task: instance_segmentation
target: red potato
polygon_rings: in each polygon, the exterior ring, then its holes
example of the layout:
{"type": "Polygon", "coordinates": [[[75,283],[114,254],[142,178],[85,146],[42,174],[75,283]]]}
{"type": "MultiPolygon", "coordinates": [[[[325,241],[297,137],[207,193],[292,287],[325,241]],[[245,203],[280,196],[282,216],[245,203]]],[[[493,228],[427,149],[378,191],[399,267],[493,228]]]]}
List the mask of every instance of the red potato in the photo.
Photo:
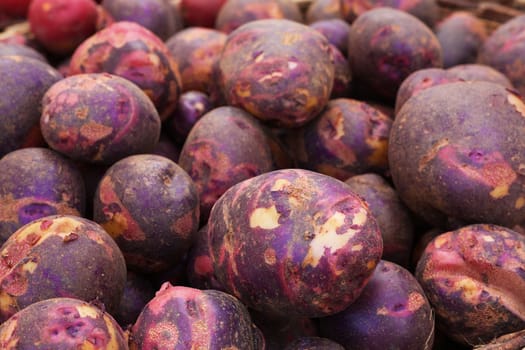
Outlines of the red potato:
{"type": "Polygon", "coordinates": [[[157,109],[161,120],[166,120],[174,110],[181,91],[181,80],[178,66],[163,41],[150,31],[134,22],[121,21],[112,24],[83,41],[72,55],[69,74],[73,75],[85,73],[100,73],[104,72],[116,75],[129,80],[137,85],[152,101],[157,109]]]}
{"type": "Polygon", "coordinates": [[[199,200],[196,187],[189,175],[178,165],[165,157],[148,154],[142,154],[127,157],[117,162],[110,167],[99,183],[94,199],[93,220],[100,224],[114,239],[122,251],[129,269],[147,273],[166,270],[180,262],[192,243],[199,226],[199,200]]]}
{"type": "Polygon", "coordinates": [[[11,152],[0,159],[0,217],[0,243],[4,242],[16,231],[21,227],[37,219],[51,215],[62,214],[81,216],[85,213],[86,200],[83,178],[78,168],[69,160],[54,151],[44,148],[26,148],[11,152]]]}
{"type": "Polygon", "coordinates": [[[130,343],[130,350],[175,349],[185,350],[196,349],[229,349],[262,350],[261,345],[257,345],[259,341],[247,309],[244,305],[231,295],[215,290],[200,290],[186,287],[176,286],[175,287],[166,282],[143,310],[131,330],[130,343]]]}
{"type": "Polygon", "coordinates": [[[332,51],[326,38],[314,29],[296,22],[282,19],[263,19],[245,24],[230,34],[219,62],[219,79],[222,90],[228,103],[242,108],[269,125],[289,128],[298,127],[313,119],[324,107],[329,100],[334,80],[334,67],[332,51]]]}
{"type": "Polygon", "coordinates": [[[273,169],[272,156],[266,136],[260,123],[248,113],[238,108],[232,107],[220,107],[210,111],[197,121],[184,143],[179,160],[179,164],[190,176],[196,185],[200,203],[201,223],[206,223],[212,207],[219,197],[229,188],[235,184],[244,180],[264,173],[273,169]]]}
{"type": "Polygon", "coordinates": [[[28,9],[30,4],[32,0],[0,0],[0,13],[8,15],[6,16],[23,18],[27,16],[28,9]]]}
{"type": "Polygon", "coordinates": [[[0,262],[0,320],[4,321],[20,310],[38,301],[58,297],[71,297],[99,304],[111,313],[117,310],[123,291],[126,279],[126,266],[121,252],[111,237],[96,223],[80,217],[65,215],[49,216],[35,220],[17,230],[1,247],[0,254],[3,258],[0,262]]]}
{"type": "Polygon", "coordinates": [[[252,21],[264,19],[286,19],[297,22],[302,22],[302,15],[296,2],[283,0],[227,0],[221,8],[216,18],[215,27],[218,30],[229,34],[242,25],[252,21]]]}
{"type": "Polygon", "coordinates": [[[112,317],[112,316],[93,305],[81,300],[63,297],[45,300],[31,305],[14,315],[0,326],[0,347],[4,350],[90,349],[103,350],[128,350],[127,336],[112,317]]]}
{"type": "Polygon", "coordinates": [[[364,201],[342,182],[332,177],[302,169],[284,169],[263,174],[241,182],[227,190],[213,206],[208,223],[209,247],[217,280],[229,292],[237,297],[250,308],[271,316],[293,318],[326,316],[341,311],[357,299],[375,268],[382,254],[382,241],[378,225],[364,201]]]}
{"type": "Polygon", "coordinates": [[[525,236],[509,229],[495,225],[475,224],[441,234],[433,239],[427,246],[418,263],[415,274],[435,310],[437,324],[444,333],[461,343],[472,346],[484,344],[501,335],[525,329],[525,296],[522,292],[525,288],[525,236]]]}
{"type": "Polygon", "coordinates": [[[32,31],[37,39],[49,52],[59,55],[66,55],[71,53],[75,50],[77,46],[96,31],[96,27],[98,14],[97,9],[97,4],[92,0],[32,0],[29,9],[28,18],[32,31]]]}
{"type": "Polygon", "coordinates": [[[51,148],[73,159],[90,163],[111,164],[123,158],[133,154],[150,152],[159,140],[161,128],[161,122],[157,111],[147,95],[134,84],[128,80],[115,75],[101,73],[72,75],[56,83],[47,90],[42,101],[43,107],[40,123],[41,130],[45,140],[51,148]]]}
{"type": "Polygon", "coordinates": [[[375,93],[376,97],[391,100],[395,98],[399,87],[405,78],[415,71],[426,68],[442,68],[442,54],[439,42],[433,32],[422,22],[414,16],[402,11],[387,7],[372,9],[360,15],[351,25],[348,55],[353,75],[375,93]]]}
{"type": "Polygon", "coordinates": [[[180,0],[180,9],[186,26],[201,27],[206,27],[210,28],[214,27],[217,15],[226,0],[180,0]]]}

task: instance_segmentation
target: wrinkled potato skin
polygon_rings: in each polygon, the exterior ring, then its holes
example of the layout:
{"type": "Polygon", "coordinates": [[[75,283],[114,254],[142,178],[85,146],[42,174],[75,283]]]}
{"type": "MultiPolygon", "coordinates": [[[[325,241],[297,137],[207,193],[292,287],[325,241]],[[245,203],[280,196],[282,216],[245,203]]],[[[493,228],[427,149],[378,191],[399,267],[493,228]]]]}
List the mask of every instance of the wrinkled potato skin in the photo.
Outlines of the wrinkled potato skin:
{"type": "Polygon", "coordinates": [[[110,314],[118,307],[126,279],[126,268],[123,256],[113,239],[97,224],[89,220],[74,216],[61,215],[47,217],[33,221],[16,231],[3,245],[0,254],[4,258],[0,260],[0,320],[5,320],[21,309],[41,300],[57,297],[72,297],[91,302],[100,302],[110,314]]]}
{"type": "Polygon", "coordinates": [[[208,223],[208,242],[217,280],[228,292],[233,294],[249,307],[269,315],[291,317],[321,317],[341,311],[357,298],[373,271],[382,253],[382,241],[378,226],[366,204],[342,182],[331,177],[306,170],[296,169],[285,169],[271,172],[246,180],[230,188],[214,205],[208,223]]]}
{"type": "Polygon", "coordinates": [[[389,159],[392,178],[399,195],[411,210],[436,227],[446,228],[455,223],[491,223],[512,227],[522,222],[525,214],[525,200],[523,172],[525,165],[525,148],[523,142],[525,123],[525,106],[519,96],[500,85],[484,82],[455,82],[427,89],[407,100],[397,115],[390,134],[389,159]]]}
{"type": "Polygon", "coordinates": [[[86,197],[83,178],[80,172],[73,163],[56,152],[45,148],[26,148],[10,152],[0,160],[0,239],[2,243],[12,234],[22,226],[34,220],[51,215],[59,214],[80,216],[84,214],[86,197]]]}
{"type": "Polygon", "coordinates": [[[241,107],[267,124],[288,128],[300,126],[312,119],[321,111],[328,101],[333,85],[335,71],[332,54],[328,40],[316,30],[304,25],[287,20],[272,20],[268,19],[247,23],[230,34],[224,48],[219,64],[219,71],[218,75],[222,91],[229,105],[241,107]]]}
{"type": "Polygon", "coordinates": [[[523,273],[525,264],[525,236],[501,226],[476,224],[464,227],[458,230],[446,232],[436,237],[428,244],[419,261],[416,270],[417,277],[436,312],[436,320],[442,331],[457,341],[470,346],[484,344],[503,334],[514,332],[525,328],[525,277],[523,273]]]}
{"type": "Polygon", "coordinates": [[[16,314],[0,326],[0,347],[4,350],[42,350],[53,349],[57,350],[76,349],[115,350],[128,350],[127,338],[123,331],[112,317],[107,313],[87,302],[71,298],[52,298],[31,305],[16,314]]]}

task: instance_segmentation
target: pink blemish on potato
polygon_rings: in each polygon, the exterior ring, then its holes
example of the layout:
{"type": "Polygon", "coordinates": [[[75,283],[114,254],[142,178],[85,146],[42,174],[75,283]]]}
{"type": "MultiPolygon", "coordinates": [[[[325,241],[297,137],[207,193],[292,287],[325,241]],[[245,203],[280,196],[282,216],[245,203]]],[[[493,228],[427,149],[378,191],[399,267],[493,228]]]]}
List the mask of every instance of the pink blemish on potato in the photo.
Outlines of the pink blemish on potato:
{"type": "Polygon", "coordinates": [[[524,117],[525,117],[525,104],[524,104],[522,99],[519,97],[513,94],[509,94],[507,98],[507,100],[510,104],[514,106],[517,111],[524,117]]]}
{"type": "Polygon", "coordinates": [[[11,270],[7,275],[2,276],[0,284],[0,289],[11,296],[18,297],[24,295],[27,291],[29,285],[28,280],[22,270],[22,266],[18,265],[15,269],[11,270]]]}
{"type": "Polygon", "coordinates": [[[264,252],[264,260],[266,264],[271,265],[275,265],[275,264],[277,261],[276,252],[275,250],[271,248],[267,248],[264,252]]]}
{"type": "Polygon", "coordinates": [[[148,329],[145,336],[141,349],[169,349],[174,347],[174,345],[178,343],[179,333],[178,327],[174,323],[163,321],[158,323],[153,323],[148,329]]]}
{"type": "Polygon", "coordinates": [[[424,296],[417,292],[413,292],[409,294],[408,298],[405,303],[393,305],[392,309],[385,306],[378,309],[376,312],[379,315],[388,316],[396,318],[400,318],[409,317],[413,315],[418,310],[426,304],[426,300],[424,296]]]}
{"type": "MultiPolygon", "coordinates": [[[[25,239],[29,245],[33,246],[34,245],[41,239],[41,235],[40,235],[36,233],[29,233],[31,234],[27,235],[25,239]]],[[[40,226],[42,230],[43,222],[40,226]]]]}
{"type": "Polygon", "coordinates": [[[90,123],[84,124],[80,128],[80,135],[89,140],[90,143],[94,143],[99,141],[103,139],[112,134],[114,128],[102,124],[93,122],[88,122],[90,123]]]}
{"type": "Polygon", "coordinates": [[[27,197],[23,198],[15,199],[12,194],[9,194],[5,196],[0,196],[0,202],[2,202],[2,210],[0,210],[0,221],[17,221],[19,209],[34,203],[39,203],[46,204],[52,207],[55,207],[58,212],[64,215],[82,216],[76,208],[71,207],[65,202],[56,203],[51,200],[42,198],[35,198],[27,197]]]}
{"type": "Polygon", "coordinates": [[[506,53],[506,52],[514,50],[517,46],[521,45],[521,44],[525,39],[525,32],[521,30],[517,31],[515,35],[509,36],[507,40],[505,40],[499,51],[502,54],[506,53]]]}
{"type": "MultiPolygon", "coordinates": [[[[469,158],[476,157],[473,161],[474,165],[466,164],[458,158],[459,151],[454,145],[448,145],[439,149],[437,157],[451,168],[456,170],[472,180],[492,188],[489,194],[492,198],[497,199],[502,198],[509,194],[509,189],[513,182],[517,179],[517,175],[509,164],[505,160],[500,152],[496,152],[488,153],[480,157],[473,155],[469,158]]],[[[467,155],[470,156],[472,152],[467,155]]]]}
{"type": "Polygon", "coordinates": [[[171,228],[171,231],[176,233],[184,238],[189,238],[194,231],[195,224],[196,218],[200,217],[198,212],[194,218],[194,211],[190,210],[184,215],[180,218],[175,221],[171,228]]]}
{"type": "Polygon", "coordinates": [[[203,256],[199,256],[195,259],[194,266],[194,270],[198,275],[202,276],[207,275],[213,273],[213,264],[211,259],[209,256],[201,255],[203,256]]]}
{"type": "Polygon", "coordinates": [[[178,286],[172,286],[169,282],[165,282],[157,292],[154,298],[147,304],[146,308],[154,314],[159,315],[165,311],[165,306],[169,301],[178,299],[189,300],[195,300],[199,298],[203,295],[203,291],[198,289],[191,288],[178,286]]]}

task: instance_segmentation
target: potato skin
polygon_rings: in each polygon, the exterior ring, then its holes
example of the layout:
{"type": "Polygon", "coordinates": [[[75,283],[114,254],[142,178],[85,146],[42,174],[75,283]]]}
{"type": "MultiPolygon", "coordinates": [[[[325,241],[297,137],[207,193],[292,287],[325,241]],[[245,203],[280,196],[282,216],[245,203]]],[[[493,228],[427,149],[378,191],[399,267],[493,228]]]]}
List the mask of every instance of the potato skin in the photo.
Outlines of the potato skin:
{"type": "Polygon", "coordinates": [[[54,84],[45,94],[43,98],[43,109],[40,123],[43,136],[51,148],[73,159],[91,163],[111,164],[129,155],[140,153],[148,153],[154,148],[160,137],[161,123],[159,116],[154,106],[144,93],[135,85],[129,81],[118,76],[105,73],[96,73],[92,74],[81,74],[68,77],[54,84]]]}
{"type": "Polygon", "coordinates": [[[98,223],[114,238],[124,255],[128,268],[144,272],[155,272],[166,270],[179,262],[189,249],[199,226],[199,200],[196,187],[189,175],[177,164],[165,157],[154,155],[143,154],[126,157],[110,167],[99,183],[94,200],[94,221],[98,223]]]}
{"type": "Polygon", "coordinates": [[[504,74],[493,68],[489,66],[482,64],[473,63],[469,64],[465,64],[457,65],[446,70],[460,79],[467,81],[483,81],[496,83],[510,89],[515,90],[515,89],[510,81],[504,74]]]}
{"type": "Polygon", "coordinates": [[[377,96],[389,100],[393,100],[402,81],[413,72],[426,68],[442,68],[442,54],[439,42],[431,30],[415,17],[405,12],[391,8],[376,8],[368,11],[359,16],[352,25],[350,30],[348,56],[353,74],[377,94],[377,96]]]}
{"type": "Polygon", "coordinates": [[[340,0],[313,0],[308,7],[305,14],[305,19],[306,23],[310,24],[320,20],[331,19],[342,19],[341,7],[340,0]]]}
{"type": "Polygon", "coordinates": [[[387,153],[389,136],[392,120],[377,109],[364,102],[345,98],[330,100],[325,109],[316,119],[297,130],[295,140],[296,157],[299,167],[315,171],[332,176],[340,180],[345,180],[352,176],[369,172],[385,172],[388,167],[387,153]]]}
{"type": "Polygon", "coordinates": [[[317,21],[308,25],[315,29],[325,36],[328,40],[330,44],[335,46],[338,50],[346,55],[348,51],[348,38],[350,29],[350,25],[342,19],[334,19],[329,19],[317,21]]]}
{"type": "Polygon", "coordinates": [[[10,235],[24,225],[36,219],[51,215],[60,214],[82,216],[85,211],[86,198],[83,178],[80,172],[73,163],[56,152],[45,148],[26,148],[11,152],[0,159],[0,211],[0,239],[2,243],[8,239],[10,235]]]}
{"type": "Polygon", "coordinates": [[[50,216],[35,220],[16,231],[2,246],[0,254],[4,258],[0,260],[0,320],[4,321],[21,309],[41,300],[57,297],[72,297],[91,302],[101,303],[110,314],[118,307],[126,279],[126,268],[123,256],[113,239],[97,224],[89,220],[74,216],[61,215],[50,216]]]}
{"type": "MultiPolygon", "coordinates": [[[[4,42],[0,42],[0,56],[23,56],[35,59],[40,61],[44,63],[48,63],[46,58],[39,52],[35,49],[29,46],[20,44],[4,42]]],[[[21,82],[23,78],[16,82],[21,82]]],[[[1,75],[4,75],[3,71],[1,75]]]]}
{"type": "Polygon", "coordinates": [[[417,277],[436,312],[436,319],[441,330],[457,341],[470,346],[484,344],[499,336],[525,328],[525,289],[525,277],[523,273],[525,264],[525,237],[515,231],[496,225],[475,224],[439,235],[428,244],[419,261],[416,270],[417,277]]]}
{"type": "Polygon", "coordinates": [[[346,348],[377,350],[388,348],[393,350],[418,349],[431,350],[434,336],[434,316],[429,302],[422,288],[416,279],[409,271],[394,263],[381,260],[370,280],[357,300],[346,309],[338,314],[319,319],[321,336],[329,338],[341,344],[346,348]]]}
{"type": "Polygon", "coordinates": [[[112,24],[83,41],[74,52],[71,59],[69,74],[94,73],[110,73],[127,79],[139,86],[150,98],[157,109],[162,120],[166,119],[174,110],[181,91],[181,79],[178,67],[165,44],[152,32],[136,23],[125,21],[120,21],[112,24]]]}
{"type": "Polygon", "coordinates": [[[130,345],[130,350],[177,349],[229,349],[260,350],[255,345],[255,337],[250,317],[248,312],[244,305],[231,295],[215,290],[200,290],[188,287],[176,286],[175,287],[166,282],[143,310],[131,330],[130,345]]]}
{"type": "Polygon", "coordinates": [[[89,303],[76,299],[63,297],[44,300],[31,305],[20,311],[0,326],[0,347],[4,350],[43,350],[52,349],[56,350],[79,349],[118,350],[128,350],[126,335],[113,318],[107,313],[89,303]]]}
{"type": "Polygon", "coordinates": [[[284,350],[344,350],[344,347],[331,340],[326,338],[314,337],[303,337],[295,340],[292,343],[288,344],[284,350]]]}
{"type": "Polygon", "coordinates": [[[155,295],[155,290],[152,283],[143,275],[128,270],[126,282],[118,310],[112,314],[121,327],[126,328],[134,324],[145,306],[155,295]]]}
{"type": "Polygon", "coordinates": [[[268,19],[250,22],[240,27],[229,35],[219,62],[219,81],[228,104],[243,108],[269,125],[289,128],[300,126],[312,119],[321,111],[328,101],[334,81],[334,67],[332,53],[327,39],[314,29],[298,23],[282,19],[268,19]]]}
{"type": "Polygon", "coordinates": [[[199,119],[188,136],[182,148],[179,160],[179,164],[190,176],[196,185],[200,203],[201,222],[205,223],[212,207],[218,198],[231,186],[246,179],[262,174],[273,169],[272,157],[266,136],[258,120],[241,109],[234,107],[220,107],[210,111],[199,119]]]}
{"type": "Polygon", "coordinates": [[[422,91],[408,100],[397,114],[390,136],[389,151],[389,161],[393,182],[400,196],[410,209],[434,226],[447,228],[450,223],[492,223],[510,227],[523,222],[525,211],[522,173],[525,162],[525,150],[523,144],[525,125],[525,106],[520,97],[501,85],[479,81],[475,82],[458,82],[441,85],[422,91]]]}
{"type": "Polygon", "coordinates": [[[29,57],[17,56],[0,57],[0,74],[2,78],[0,106],[0,150],[0,157],[10,152],[23,147],[41,147],[44,143],[39,124],[42,106],[41,101],[47,89],[62,78],[61,74],[48,64],[29,57]]]}
{"type": "Polygon", "coordinates": [[[365,203],[342,182],[331,177],[310,171],[298,169],[285,169],[271,172],[246,180],[232,187],[221,196],[212,209],[208,223],[209,247],[217,280],[230,293],[236,296],[249,307],[269,315],[292,317],[321,317],[341,311],[357,298],[371,275],[382,253],[382,241],[378,226],[365,203]]]}

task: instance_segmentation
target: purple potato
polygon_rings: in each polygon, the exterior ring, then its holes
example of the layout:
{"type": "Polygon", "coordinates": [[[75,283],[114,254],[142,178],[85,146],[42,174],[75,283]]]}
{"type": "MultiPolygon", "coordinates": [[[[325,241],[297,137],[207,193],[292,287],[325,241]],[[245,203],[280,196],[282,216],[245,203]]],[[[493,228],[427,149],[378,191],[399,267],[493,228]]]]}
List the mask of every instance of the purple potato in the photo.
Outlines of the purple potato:
{"type": "Polygon", "coordinates": [[[306,11],[305,16],[306,23],[310,24],[321,20],[338,19],[342,19],[342,16],[340,6],[340,0],[312,0],[309,5],[306,11]]]}
{"type": "Polygon", "coordinates": [[[525,37],[523,34],[525,31],[525,15],[520,15],[512,18],[499,26],[484,42],[480,50],[478,58],[478,63],[488,65],[502,73],[507,77],[520,94],[521,96],[525,96],[525,37]]]}
{"type": "Polygon", "coordinates": [[[144,154],[127,157],[112,165],[99,183],[94,201],[94,220],[102,226],[114,238],[124,255],[128,268],[144,272],[155,272],[166,270],[180,262],[189,249],[199,226],[199,201],[196,186],[186,172],[174,162],[162,156],[144,154]]]}
{"type": "Polygon", "coordinates": [[[330,99],[345,98],[350,97],[352,90],[352,74],[349,63],[345,56],[334,46],[330,45],[332,52],[334,60],[334,81],[330,99]]]}
{"type": "Polygon", "coordinates": [[[509,229],[495,225],[475,224],[441,234],[435,238],[428,244],[419,261],[415,273],[436,313],[436,323],[444,333],[461,343],[472,346],[486,343],[501,335],[525,329],[525,294],[521,292],[525,289],[525,236],[509,229]]]}
{"type": "Polygon", "coordinates": [[[192,178],[197,188],[200,202],[201,222],[205,223],[212,207],[218,198],[231,186],[244,180],[272,170],[272,157],[266,136],[259,122],[245,111],[234,107],[219,107],[208,112],[194,125],[183,146],[179,160],[179,164],[192,178]]]}
{"type": "Polygon", "coordinates": [[[482,20],[470,12],[464,11],[454,11],[443,19],[436,25],[435,32],[438,39],[441,45],[443,54],[443,67],[448,68],[461,64],[474,63],[477,58],[479,50],[487,36],[487,32],[485,24],[482,20]]]}
{"type": "Polygon", "coordinates": [[[318,117],[308,124],[298,129],[295,138],[296,159],[300,167],[316,171],[343,180],[355,175],[370,172],[385,172],[388,167],[387,151],[388,147],[388,141],[392,120],[375,108],[361,101],[341,98],[330,101],[325,109],[318,117]]]}
{"type": "Polygon", "coordinates": [[[286,19],[297,22],[302,22],[302,15],[296,2],[284,0],[227,0],[222,6],[218,12],[215,24],[215,28],[220,31],[224,32],[228,34],[244,24],[254,21],[264,19],[286,19]]]}
{"type": "Polygon", "coordinates": [[[180,155],[181,147],[177,144],[172,141],[165,133],[161,133],[160,139],[152,153],[153,154],[165,157],[176,163],[177,163],[180,155]]]}
{"type": "Polygon", "coordinates": [[[435,0],[341,0],[341,10],[343,18],[350,23],[354,22],[357,17],[370,10],[382,7],[392,8],[406,12],[416,17],[430,27],[433,27],[440,15],[440,8],[435,0]]]}
{"type": "Polygon", "coordinates": [[[102,0],[101,5],[115,21],[128,21],[135,22],[150,30],[161,39],[165,40],[183,27],[182,18],[176,18],[173,10],[168,1],[164,0],[102,0]]]}
{"type": "Polygon", "coordinates": [[[187,91],[181,95],[178,101],[176,110],[175,111],[166,122],[166,131],[177,144],[183,144],[192,128],[199,119],[213,108],[213,104],[209,96],[202,92],[198,91],[187,91]]]}
{"type": "Polygon", "coordinates": [[[293,341],[292,343],[288,344],[284,350],[344,350],[344,347],[331,340],[326,338],[314,337],[302,337],[293,341]]]}
{"type": "Polygon", "coordinates": [[[290,134],[288,129],[275,128],[265,127],[264,129],[268,140],[273,160],[273,164],[274,170],[279,169],[295,168],[296,164],[291,147],[289,143],[290,134]]]}
{"type": "Polygon", "coordinates": [[[391,130],[388,156],[393,181],[400,197],[411,210],[433,226],[448,228],[450,224],[480,223],[492,223],[510,227],[522,223],[525,213],[524,171],[525,157],[525,145],[520,144],[525,136],[525,105],[518,95],[498,84],[477,81],[443,84],[423,91],[407,100],[397,115],[391,130]]]}
{"type": "Polygon", "coordinates": [[[229,35],[219,62],[219,80],[228,104],[240,107],[270,125],[289,128],[303,125],[316,116],[324,108],[330,96],[334,80],[334,66],[332,52],[327,39],[313,28],[292,21],[281,19],[268,19],[250,22],[240,27],[229,35]]]}
{"type": "Polygon", "coordinates": [[[233,294],[249,307],[262,313],[279,317],[321,317],[342,311],[357,298],[366,284],[382,254],[382,241],[378,226],[365,202],[350,190],[346,184],[332,177],[302,169],[285,169],[271,172],[246,180],[228,189],[213,206],[208,223],[209,247],[217,280],[228,292],[233,294]]]}
{"type": "Polygon", "coordinates": [[[208,226],[205,225],[198,231],[196,239],[190,250],[186,267],[186,272],[189,284],[190,287],[204,290],[207,289],[223,290],[219,283],[215,278],[213,264],[209,250],[208,233],[207,235],[208,226]]]}
{"type": "Polygon", "coordinates": [[[389,100],[393,100],[399,87],[405,78],[415,71],[426,68],[442,68],[442,54],[440,44],[433,32],[424,24],[414,16],[402,11],[391,8],[376,8],[368,11],[359,16],[351,26],[348,55],[352,71],[356,77],[375,92],[377,96],[389,100]]]}
{"type": "Polygon", "coordinates": [[[422,288],[416,279],[409,271],[394,263],[382,260],[378,265],[372,277],[359,297],[354,303],[340,313],[320,319],[320,332],[321,336],[332,339],[347,348],[378,350],[388,349],[397,350],[414,349],[431,350],[434,338],[434,315],[429,302],[422,288]]]}
{"type": "Polygon", "coordinates": [[[174,110],[181,91],[181,78],[177,64],[164,42],[149,30],[134,22],[121,21],[112,24],[94,34],[77,47],[71,58],[70,74],[93,73],[110,73],[125,78],[136,84],[152,101],[156,107],[161,120],[166,120],[174,110]]]}
{"type": "Polygon", "coordinates": [[[7,350],[45,350],[52,349],[56,350],[75,349],[124,350],[128,349],[127,339],[126,335],[111,315],[91,304],[77,299],[63,297],[44,300],[31,305],[15,314],[0,326],[0,348],[7,350]]]}
{"type": "Polygon", "coordinates": [[[464,80],[451,72],[441,68],[427,68],[418,70],[410,74],[402,83],[398,89],[395,104],[395,113],[397,113],[408,99],[424,90],[435,86],[452,82],[456,82],[464,80]]]}
{"type": "Polygon", "coordinates": [[[405,268],[409,268],[410,258],[414,241],[414,229],[410,213],[401,200],[392,186],[387,183],[387,181],[377,174],[368,173],[351,177],[344,182],[355,192],[366,201],[380,228],[383,241],[383,252],[382,259],[401,265],[405,268]]]}
{"type": "Polygon", "coordinates": [[[1,243],[7,240],[11,234],[24,225],[34,220],[51,215],[59,214],[80,216],[84,215],[86,200],[84,181],[78,168],[69,160],[54,151],[43,148],[26,148],[11,152],[0,159],[0,217],[0,239],[1,243]]]}
{"type": "Polygon", "coordinates": [[[10,152],[25,147],[36,147],[45,145],[39,126],[42,105],[41,101],[47,89],[62,78],[61,74],[47,63],[25,56],[0,56],[0,74],[2,81],[0,103],[0,152],[0,158],[10,152]]]}
{"type": "Polygon", "coordinates": [[[318,31],[326,37],[331,45],[333,45],[342,53],[346,54],[348,50],[348,40],[350,29],[350,25],[342,19],[329,19],[325,20],[322,20],[311,23],[308,25],[318,31]]]}
{"type": "Polygon", "coordinates": [[[177,64],[181,75],[181,81],[184,92],[195,90],[203,92],[208,92],[212,73],[213,65],[219,60],[221,52],[226,42],[227,38],[226,34],[217,30],[207,28],[195,27],[190,27],[176,33],[167,40],[166,44],[177,64]]]}
{"type": "Polygon", "coordinates": [[[501,85],[509,89],[515,90],[512,84],[508,78],[504,74],[493,68],[489,66],[481,64],[464,64],[460,65],[457,65],[451,68],[447,69],[447,71],[462,80],[467,81],[483,81],[496,83],[501,85]]]}
{"type": "Polygon", "coordinates": [[[111,164],[125,157],[139,153],[147,153],[153,150],[160,137],[161,123],[158,113],[146,94],[130,81],[121,77],[104,73],[74,75],[55,83],[45,94],[43,98],[43,109],[40,121],[43,136],[51,148],[73,159],[90,163],[111,164]]]}
{"type": "Polygon", "coordinates": [[[126,328],[134,324],[147,303],[155,297],[155,290],[152,283],[142,275],[128,270],[126,282],[120,303],[118,309],[114,314],[115,319],[121,327],[126,328]]]}
{"type": "Polygon", "coordinates": [[[256,335],[248,312],[244,305],[232,296],[223,292],[214,290],[200,290],[187,287],[172,286],[167,282],[146,306],[141,313],[131,331],[130,344],[130,350],[175,349],[185,350],[196,349],[229,349],[260,350],[256,346],[258,334],[256,335]]]}
{"type": "Polygon", "coordinates": [[[99,304],[110,313],[117,310],[123,292],[126,279],[126,266],[121,252],[111,237],[97,223],[75,216],[61,215],[59,216],[49,216],[35,220],[17,230],[2,246],[0,252],[0,289],[0,320],[4,321],[20,310],[38,301],[58,297],[71,297],[99,304]]]}
{"type": "Polygon", "coordinates": [[[0,42],[0,56],[22,56],[32,58],[40,61],[47,64],[47,59],[39,52],[33,48],[29,46],[11,43],[6,43],[0,42]]]}

